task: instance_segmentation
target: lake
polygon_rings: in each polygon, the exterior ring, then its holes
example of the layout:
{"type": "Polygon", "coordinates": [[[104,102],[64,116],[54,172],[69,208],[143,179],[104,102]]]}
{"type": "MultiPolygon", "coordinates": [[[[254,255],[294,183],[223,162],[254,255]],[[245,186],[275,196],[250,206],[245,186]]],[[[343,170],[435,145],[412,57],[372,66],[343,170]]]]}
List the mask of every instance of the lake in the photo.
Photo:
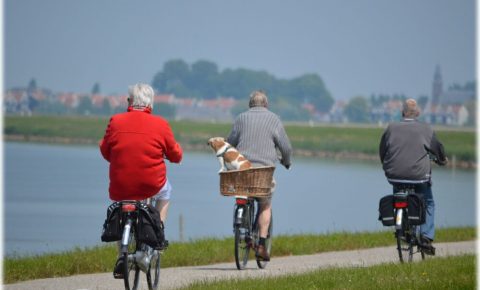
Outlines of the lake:
{"type": "MultiPolygon", "coordinates": [[[[101,244],[100,235],[107,208],[111,202],[108,198],[108,164],[101,156],[97,147],[48,145],[6,142],[4,148],[5,163],[4,167],[5,181],[4,201],[5,217],[4,254],[9,255],[28,255],[67,250],[76,247],[85,247],[101,244]]],[[[279,166],[276,170],[277,189],[273,197],[274,234],[322,233],[344,231],[349,232],[386,230],[378,220],[378,202],[381,197],[391,193],[391,187],[386,181],[379,163],[369,162],[352,162],[318,159],[294,158],[292,168],[288,171],[279,166]]],[[[232,235],[233,198],[220,196],[219,191],[218,162],[214,154],[186,152],[181,164],[168,164],[168,175],[174,189],[166,227],[167,240],[178,241],[181,235],[186,240],[208,237],[224,237],[232,235]],[[179,231],[180,215],[183,220],[183,233],[179,231]]],[[[476,171],[446,169],[435,166],[433,174],[433,189],[436,205],[436,225],[441,227],[458,226],[474,226],[476,222],[475,205],[476,171]]]]}

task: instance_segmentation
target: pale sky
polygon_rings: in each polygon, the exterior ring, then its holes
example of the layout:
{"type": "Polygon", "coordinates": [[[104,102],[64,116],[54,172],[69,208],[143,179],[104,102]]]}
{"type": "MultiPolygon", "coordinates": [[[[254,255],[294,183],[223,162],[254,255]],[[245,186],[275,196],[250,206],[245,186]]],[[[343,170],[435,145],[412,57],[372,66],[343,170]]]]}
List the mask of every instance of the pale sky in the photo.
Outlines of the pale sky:
{"type": "Polygon", "coordinates": [[[39,87],[49,88],[54,91],[89,92],[96,81],[100,83],[102,94],[126,93],[128,86],[139,81],[150,83],[155,73],[161,70],[165,61],[178,57],[190,63],[203,59],[215,62],[221,70],[227,68],[243,68],[267,71],[279,78],[292,78],[307,73],[318,73],[335,99],[346,99],[359,95],[403,93],[410,97],[430,95],[434,69],[437,64],[441,66],[445,85],[475,80],[475,0],[431,0],[327,0],[254,0],[238,1],[212,0],[194,1],[178,0],[174,1],[154,0],[135,1],[119,0],[4,0],[4,47],[5,77],[4,88],[26,86],[31,78],[35,78],[39,87]]]}

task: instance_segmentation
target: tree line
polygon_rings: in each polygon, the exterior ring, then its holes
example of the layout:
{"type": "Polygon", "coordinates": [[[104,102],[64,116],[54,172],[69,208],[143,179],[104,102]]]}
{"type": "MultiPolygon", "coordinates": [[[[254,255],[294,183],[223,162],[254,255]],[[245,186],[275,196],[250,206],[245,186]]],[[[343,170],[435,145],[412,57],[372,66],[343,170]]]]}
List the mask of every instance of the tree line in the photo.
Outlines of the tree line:
{"type": "Polygon", "coordinates": [[[245,100],[254,89],[262,89],[266,91],[272,105],[285,109],[287,107],[299,108],[303,103],[312,103],[319,112],[328,112],[333,104],[334,100],[320,76],[316,74],[307,74],[291,79],[280,79],[265,71],[259,71],[241,68],[235,69],[228,68],[220,71],[216,63],[205,60],[199,60],[190,65],[181,59],[175,59],[166,62],[161,70],[153,78],[152,85],[158,92],[174,94],[178,97],[191,97],[207,99],[212,99],[222,96],[245,100]]]}

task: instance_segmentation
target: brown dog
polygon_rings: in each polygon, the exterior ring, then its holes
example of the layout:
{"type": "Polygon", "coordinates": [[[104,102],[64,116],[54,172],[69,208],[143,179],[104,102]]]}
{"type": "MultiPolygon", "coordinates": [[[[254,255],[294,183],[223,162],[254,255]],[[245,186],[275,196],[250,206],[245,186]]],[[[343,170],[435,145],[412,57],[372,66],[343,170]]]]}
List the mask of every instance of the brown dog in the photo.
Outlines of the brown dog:
{"type": "Polygon", "coordinates": [[[219,172],[231,170],[243,170],[248,169],[252,167],[250,161],[246,159],[243,155],[238,152],[238,150],[225,141],[225,139],[221,137],[216,137],[209,139],[208,144],[213,149],[216,154],[221,165],[219,172]]]}

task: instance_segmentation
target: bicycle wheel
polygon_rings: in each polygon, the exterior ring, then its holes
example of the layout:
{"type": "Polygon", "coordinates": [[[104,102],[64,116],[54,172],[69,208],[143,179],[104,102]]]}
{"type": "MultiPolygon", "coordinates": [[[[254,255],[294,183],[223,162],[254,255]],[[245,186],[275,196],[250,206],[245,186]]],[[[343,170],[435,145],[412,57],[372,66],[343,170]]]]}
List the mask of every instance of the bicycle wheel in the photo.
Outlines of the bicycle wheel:
{"type": "Polygon", "coordinates": [[[417,248],[417,252],[419,252],[421,256],[421,260],[425,260],[425,255],[426,255],[423,248],[420,245],[420,233],[419,231],[420,227],[418,226],[412,226],[412,232],[415,233],[415,244],[417,248]]]}
{"type": "Polygon", "coordinates": [[[161,255],[158,250],[153,250],[150,262],[149,268],[146,274],[147,278],[147,282],[149,289],[150,290],[154,290],[158,289],[159,282],[160,278],[160,273],[161,255]]]}
{"type": "Polygon", "coordinates": [[[249,234],[250,236],[249,230],[245,228],[240,225],[235,225],[234,232],[235,230],[235,260],[238,271],[244,269],[248,261],[250,249],[249,234]]]}
{"type": "MultiPolygon", "coordinates": [[[[268,255],[271,256],[272,241],[273,225],[273,216],[272,214],[271,218],[267,237],[265,243],[265,247],[267,250],[268,255]]],[[[257,265],[260,269],[264,269],[267,266],[268,262],[257,258],[256,260],[257,264],[257,265]]],[[[258,238],[260,237],[259,232],[258,226],[256,226],[256,235],[254,235],[258,238]]]]}
{"type": "Polygon", "coordinates": [[[138,286],[139,278],[139,274],[140,270],[138,265],[135,263],[134,256],[137,250],[137,238],[135,228],[131,226],[129,237],[127,252],[123,253],[124,263],[124,284],[126,290],[136,290],[138,286]]]}
{"type": "Polygon", "coordinates": [[[397,249],[400,261],[400,262],[404,263],[406,261],[411,262],[413,259],[413,237],[412,237],[409,229],[405,227],[404,226],[402,230],[397,230],[395,234],[397,241],[397,249]]]}

